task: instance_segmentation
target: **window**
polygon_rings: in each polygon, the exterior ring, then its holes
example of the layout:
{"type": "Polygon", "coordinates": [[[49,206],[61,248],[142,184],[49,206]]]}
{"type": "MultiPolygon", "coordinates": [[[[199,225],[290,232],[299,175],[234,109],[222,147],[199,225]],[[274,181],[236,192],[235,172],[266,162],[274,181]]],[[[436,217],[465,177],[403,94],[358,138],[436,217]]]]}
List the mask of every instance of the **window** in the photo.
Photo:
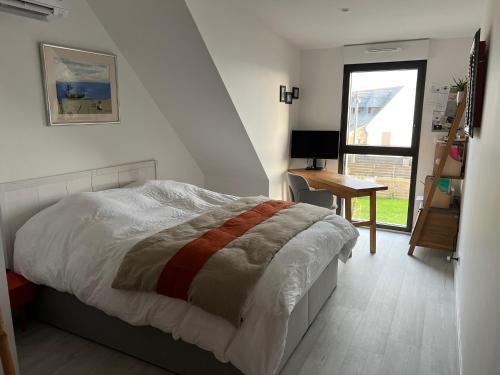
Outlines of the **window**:
{"type": "MultiPolygon", "coordinates": [[[[379,226],[395,228],[410,231],[412,226],[412,222],[422,107],[423,100],[426,66],[426,61],[411,61],[384,63],[346,65],[344,71],[344,84],[339,171],[363,179],[367,179],[388,185],[390,190],[377,194],[377,221],[379,226]]],[[[368,220],[368,200],[356,197],[353,201],[353,219],[368,220]]]]}

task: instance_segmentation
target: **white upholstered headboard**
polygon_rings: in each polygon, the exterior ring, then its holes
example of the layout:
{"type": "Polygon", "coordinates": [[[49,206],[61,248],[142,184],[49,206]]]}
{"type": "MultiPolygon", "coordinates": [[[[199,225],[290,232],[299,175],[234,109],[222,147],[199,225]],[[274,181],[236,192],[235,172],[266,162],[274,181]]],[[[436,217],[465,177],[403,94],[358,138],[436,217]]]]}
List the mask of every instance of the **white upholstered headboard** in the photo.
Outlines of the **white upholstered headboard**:
{"type": "Polygon", "coordinates": [[[53,176],[12,182],[0,184],[0,245],[3,249],[7,268],[12,268],[12,258],[14,247],[15,234],[20,227],[35,214],[65,197],[73,193],[98,191],[121,187],[132,182],[142,180],[151,180],[157,178],[156,165],[156,160],[150,160],[115,166],[53,176]]]}

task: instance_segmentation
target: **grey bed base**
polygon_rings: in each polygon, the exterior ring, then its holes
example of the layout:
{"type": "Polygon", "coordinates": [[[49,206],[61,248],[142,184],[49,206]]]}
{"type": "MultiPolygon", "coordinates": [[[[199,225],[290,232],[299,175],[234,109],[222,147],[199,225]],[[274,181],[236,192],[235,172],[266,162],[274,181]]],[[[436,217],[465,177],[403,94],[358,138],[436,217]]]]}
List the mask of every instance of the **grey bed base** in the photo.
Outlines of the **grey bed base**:
{"type": "MultiPolygon", "coordinates": [[[[150,326],[133,326],[119,319],[108,315],[98,309],[80,302],[77,298],[70,294],[59,292],[49,287],[39,286],[35,302],[37,318],[54,326],[163,368],[169,371],[179,374],[211,374],[223,375],[242,374],[239,370],[229,363],[221,363],[209,352],[180,340],[176,340],[170,335],[150,326]]],[[[282,368],[295,349],[324,304],[336,287],[337,279],[338,257],[335,257],[312,286],[295,307],[289,320],[285,351],[279,370],[282,368]]]]}

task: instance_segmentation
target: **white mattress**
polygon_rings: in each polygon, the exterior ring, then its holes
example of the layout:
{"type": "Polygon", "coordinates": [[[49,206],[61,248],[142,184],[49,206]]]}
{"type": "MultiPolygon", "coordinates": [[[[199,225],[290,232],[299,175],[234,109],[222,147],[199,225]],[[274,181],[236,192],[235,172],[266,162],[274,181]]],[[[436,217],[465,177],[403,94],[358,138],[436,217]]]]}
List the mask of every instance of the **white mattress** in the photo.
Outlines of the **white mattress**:
{"type": "Polygon", "coordinates": [[[234,201],[237,197],[211,192],[192,185],[171,181],[149,181],[124,188],[92,193],[82,193],[69,196],[31,218],[16,234],[13,269],[35,283],[49,286],[60,291],[71,293],[85,303],[134,325],[150,325],[212,352],[221,361],[229,361],[246,374],[273,374],[277,368],[284,350],[288,318],[295,305],[334,257],[346,261],[358,235],[357,229],[338,215],[330,215],[289,241],[275,257],[258,283],[253,297],[247,305],[245,321],[238,330],[228,322],[183,301],[156,294],[114,290],[110,285],[125,254],[135,243],[151,234],[193,218],[211,208],[234,201]]]}

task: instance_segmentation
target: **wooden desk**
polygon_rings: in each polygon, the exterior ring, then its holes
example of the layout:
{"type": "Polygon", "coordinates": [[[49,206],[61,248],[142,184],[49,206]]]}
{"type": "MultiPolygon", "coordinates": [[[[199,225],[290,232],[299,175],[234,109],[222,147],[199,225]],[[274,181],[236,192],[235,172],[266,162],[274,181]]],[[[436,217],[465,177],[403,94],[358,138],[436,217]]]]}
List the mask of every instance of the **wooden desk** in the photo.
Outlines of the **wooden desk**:
{"type": "Polygon", "coordinates": [[[324,189],[328,190],[338,197],[345,199],[345,218],[357,227],[366,226],[370,228],[370,253],[376,253],[376,191],[388,190],[388,186],[367,181],[325,170],[317,171],[318,170],[290,169],[289,172],[306,178],[310,186],[317,189],[324,189]],[[352,221],[352,198],[370,196],[370,219],[366,221],[352,221]]]}

